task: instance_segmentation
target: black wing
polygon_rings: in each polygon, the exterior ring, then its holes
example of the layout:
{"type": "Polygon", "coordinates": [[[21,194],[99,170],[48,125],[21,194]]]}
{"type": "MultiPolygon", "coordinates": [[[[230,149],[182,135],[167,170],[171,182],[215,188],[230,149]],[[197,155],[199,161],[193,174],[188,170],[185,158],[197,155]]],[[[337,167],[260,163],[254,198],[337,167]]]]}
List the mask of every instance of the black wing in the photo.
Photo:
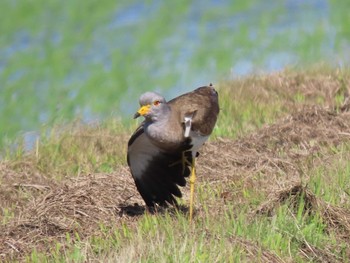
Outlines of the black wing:
{"type": "MultiPolygon", "coordinates": [[[[181,197],[182,195],[178,186],[185,186],[186,182],[185,177],[188,177],[190,173],[190,169],[186,164],[183,168],[182,159],[182,151],[178,151],[174,153],[166,153],[153,144],[144,132],[142,123],[141,125],[131,137],[128,144],[128,148],[127,161],[136,184],[136,186],[147,206],[153,206],[156,204],[163,206],[167,206],[168,203],[175,205],[177,204],[175,197],[181,197]]],[[[191,156],[190,154],[185,157],[190,162],[191,160],[191,156]]]]}

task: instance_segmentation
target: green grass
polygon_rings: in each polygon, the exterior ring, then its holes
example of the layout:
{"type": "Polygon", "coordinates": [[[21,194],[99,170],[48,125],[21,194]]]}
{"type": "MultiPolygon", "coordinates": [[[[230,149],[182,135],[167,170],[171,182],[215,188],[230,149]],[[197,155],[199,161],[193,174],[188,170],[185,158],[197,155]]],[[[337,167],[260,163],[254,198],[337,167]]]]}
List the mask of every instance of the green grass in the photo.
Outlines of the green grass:
{"type": "Polygon", "coordinates": [[[341,206],[350,209],[350,183],[349,179],[350,169],[350,164],[348,161],[350,149],[348,143],[339,147],[335,147],[333,150],[338,158],[328,165],[315,168],[315,173],[312,177],[309,183],[309,186],[315,194],[331,204],[341,206]]]}
{"type": "MultiPolygon", "coordinates": [[[[200,214],[196,216],[193,223],[189,224],[187,215],[180,213],[168,213],[157,215],[143,215],[133,227],[125,224],[115,228],[107,227],[100,225],[100,234],[82,242],[76,237],[74,243],[68,234],[65,244],[66,248],[63,255],[59,244],[53,249],[48,257],[34,251],[28,260],[32,262],[39,262],[43,259],[58,262],[66,261],[83,262],[88,259],[106,262],[233,262],[241,261],[248,262],[258,262],[263,261],[263,252],[269,251],[274,253],[279,257],[288,261],[292,259],[297,262],[304,262],[305,258],[300,255],[300,249],[305,246],[311,246],[322,250],[328,247],[346,245],[337,243],[335,237],[327,227],[320,214],[316,211],[310,213],[306,212],[304,195],[298,196],[296,205],[293,198],[287,200],[277,208],[274,215],[270,217],[263,215],[251,217],[251,206],[257,206],[248,200],[248,204],[239,208],[233,203],[227,205],[222,213],[211,213],[206,204],[218,198],[214,190],[208,185],[198,191],[202,208],[200,214]],[[253,258],[250,252],[261,249],[261,255],[253,258]],[[240,240],[245,240],[245,244],[240,240]]],[[[333,185],[328,185],[317,179],[320,170],[316,169],[312,188],[323,188],[329,195],[328,199],[332,198],[337,201],[338,192],[333,190],[333,185]]],[[[343,179],[345,171],[340,171],[332,176],[335,183],[343,179]]],[[[344,165],[345,161],[337,164],[331,169],[325,165],[318,169],[324,169],[324,175],[335,167],[344,165]]],[[[335,252],[335,256],[340,260],[346,262],[347,255],[335,252]]],[[[349,156],[350,152],[341,150],[340,154],[349,156]]],[[[332,203],[340,206],[340,201],[332,203]]]]}
{"type": "Polygon", "coordinates": [[[124,124],[117,120],[110,120],[103,123],[104,124],[88,125],[82,124],[78,121],[74,123],[43,129],[41,136],[36,142],[33,149],[30,154],[25,153],[24,143],[20,138],[17,142],[17,147],[14,152],[8,147],[4,154],[4,158],[8,160],[17,160],[15,167],[20,170],[22,161],[25,165],[29,162],[33,169],[49,177],[56,179],[67,177],[76,176],[82,173],[107,172],[114,170],[116,166],[126,163],[126,150],[125,139],[131,134],[132,130],[136,128],[135,124],[124,124]]]}

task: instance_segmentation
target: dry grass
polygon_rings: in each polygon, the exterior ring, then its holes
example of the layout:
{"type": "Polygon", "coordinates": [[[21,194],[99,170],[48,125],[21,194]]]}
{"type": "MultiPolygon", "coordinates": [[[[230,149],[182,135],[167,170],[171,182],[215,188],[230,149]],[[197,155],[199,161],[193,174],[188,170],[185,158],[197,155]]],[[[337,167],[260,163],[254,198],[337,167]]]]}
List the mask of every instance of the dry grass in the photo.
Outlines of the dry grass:
{"type": "Polygon", "coordinates": [[[350,83],[349,72],[346,70],[329,70],[321,66],[305,72],[286,71],[259,76],[254,76],[221,83],[220,88],[221,115],[219,121],[217,134],[227,136],[245,135],[249,131],[253,131],[267,123],[273,123],[275,120],[300,109],[300,107],[317,105],[325,107],[329,109],[341,109],[345,110],[349,108],[349,89],[350,83]]]}
{"type": "MultiPolygon", "coordinates": [[[[339,113],[317,106],[307,106],[271,125],[266,126],[249,135],[243,137],[234,141],[227,139],[219,139],[215,142],[207,145],[198,162],[199,174],[209,174],[211,183],[217,181],[221,184],[224,180],[229,186],[231,182],[242,182],[242,187],[255,188],[262,192],[268,193],[273,189],[283,189],[296,181],[307,180],[309,176],[305,173],[310,167],[314,167],[327,160],[328,150],[344,142],[348,142],[350,138],[350,112],[339,113]]],[[[231,194],[225,194],[226,199],[231,194]]]]}
{"type": "MultiPolygon", "coordinates": [[[[80,238],[84,239],[96,233],[99,229],[99,224],[112,225],[120,224],[120,220],[125,219],[124,208],[128,204],[132,205],[136,202],[142,203],[133,185],[133,182],[126,168],[122,168],[116,173],[87,175],[66,180],[61,184],[50,188],[38,198],[31,202],[21,211],[17,217],[8,224],[2,226],[1,232],[4,233],[4,240],[1,240],[0,251],[5,254],[16,252],[26,254],[35,246],[40,251],[47,249],[58,241],[65,241],[67,232],[73,235],[78,234],[80,238]]],[[[133,219],[129,216],[127,220],[133,219]]]]}

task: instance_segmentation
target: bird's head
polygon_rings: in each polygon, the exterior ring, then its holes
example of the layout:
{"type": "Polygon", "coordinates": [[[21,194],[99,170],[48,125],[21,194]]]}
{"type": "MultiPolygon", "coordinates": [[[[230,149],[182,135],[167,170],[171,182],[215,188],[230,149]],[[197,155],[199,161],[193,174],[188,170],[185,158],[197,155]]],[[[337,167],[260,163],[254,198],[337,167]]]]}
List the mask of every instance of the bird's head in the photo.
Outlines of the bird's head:
{"type": "Polygon", "coordinates": [[[147,92],[143,94],[142,94],[139,100],[140,108],[136,113],[135,112],[134,118],[138,118],[139,116],[143,116],[147,119],[153,120],[153,121],[158,119],[161,116],[168,110],[168,106],[164,97],[157,93],[153,92],[147,92]]]}

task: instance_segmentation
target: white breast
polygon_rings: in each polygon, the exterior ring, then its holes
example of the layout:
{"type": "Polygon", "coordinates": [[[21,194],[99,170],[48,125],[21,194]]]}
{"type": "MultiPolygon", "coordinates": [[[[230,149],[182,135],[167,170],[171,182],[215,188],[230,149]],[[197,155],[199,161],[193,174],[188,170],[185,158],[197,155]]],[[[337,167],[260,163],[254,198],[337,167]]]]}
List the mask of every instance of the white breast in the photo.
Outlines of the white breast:
{"type": "Polygon", "coordinates": [[[192,140],[192,146],[191,150],[194,156],[196,154],[202,146],[207,140],[210,137],[208,136],[202,136],[195,132],[191,131],[190,134],[190,136],[192,140]]]}

